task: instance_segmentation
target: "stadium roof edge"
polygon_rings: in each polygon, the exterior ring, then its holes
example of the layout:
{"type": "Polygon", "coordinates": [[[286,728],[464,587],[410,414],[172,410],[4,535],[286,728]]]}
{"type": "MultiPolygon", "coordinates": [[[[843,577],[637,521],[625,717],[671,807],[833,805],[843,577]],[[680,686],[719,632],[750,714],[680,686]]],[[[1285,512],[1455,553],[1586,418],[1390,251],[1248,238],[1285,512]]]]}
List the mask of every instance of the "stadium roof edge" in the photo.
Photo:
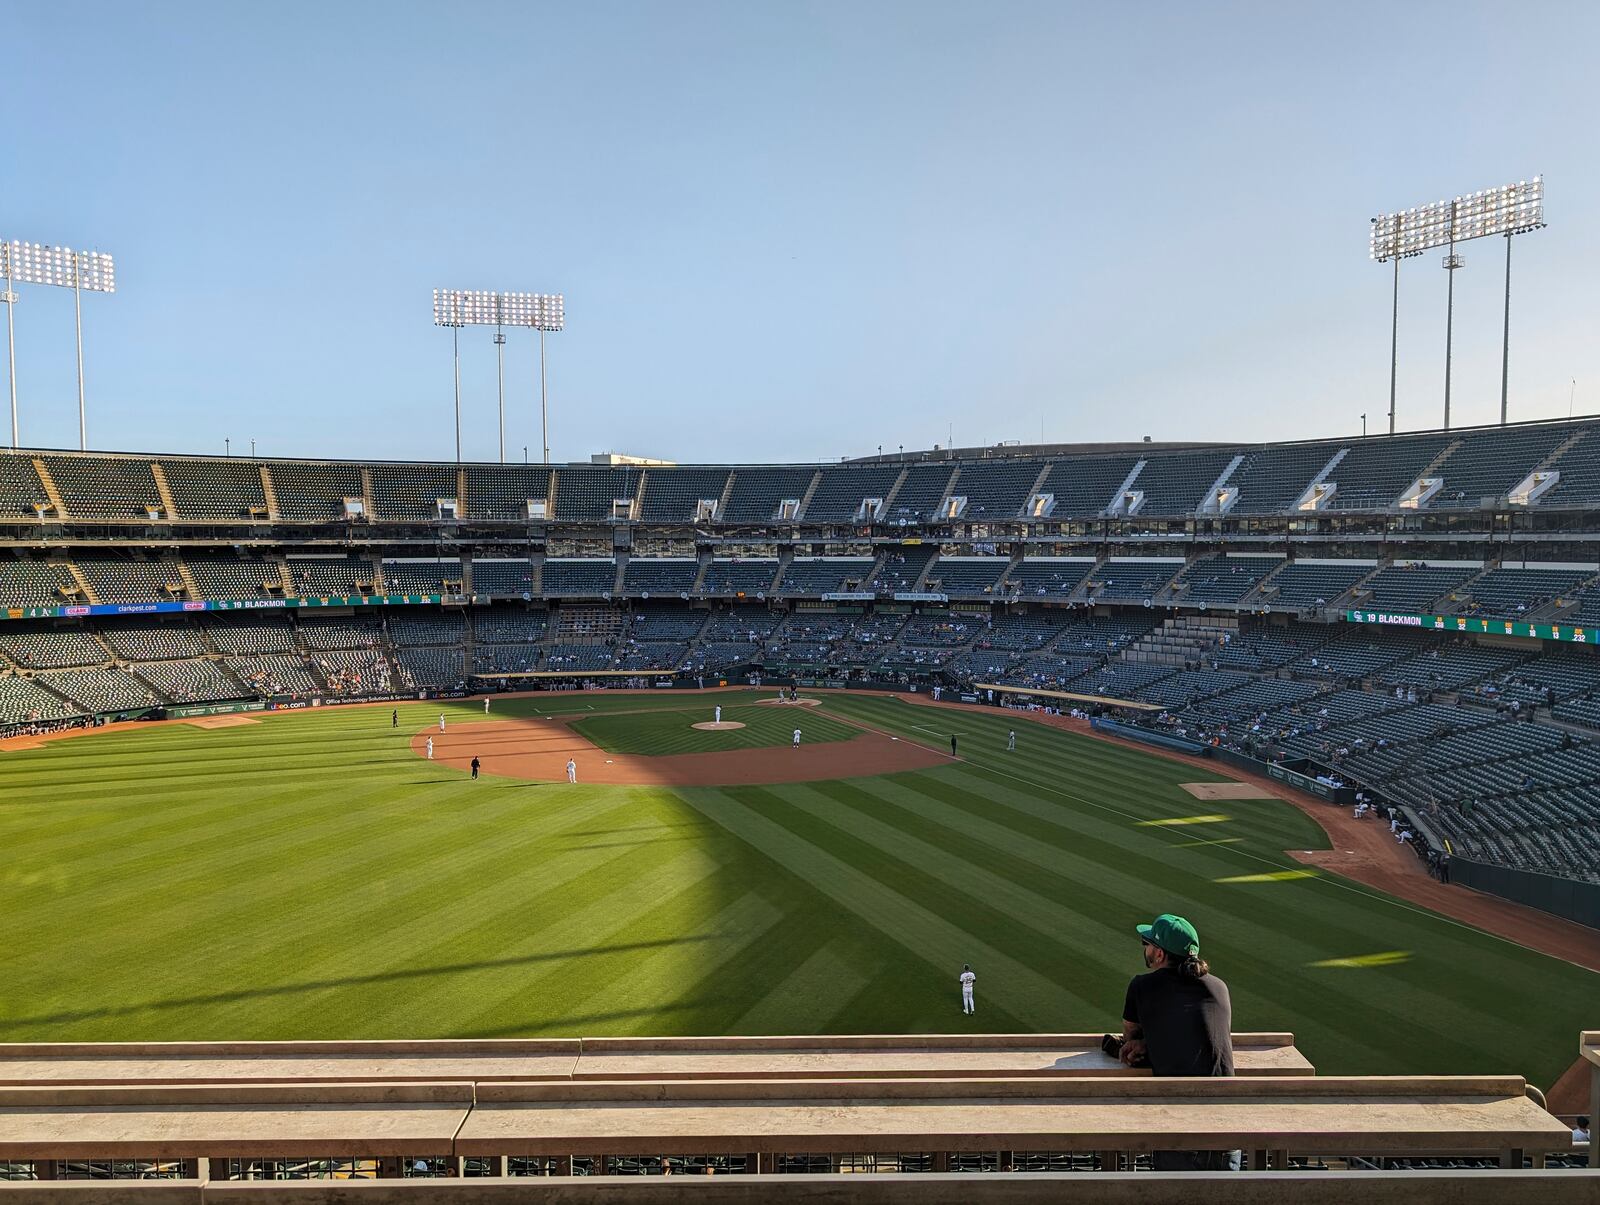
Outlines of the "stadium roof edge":
{"type": "MultiPolygon", "coordinates": [[[[1498,422],[1478,425],[1401,431],[1393,434],[1319,436],[1296,440],[1263,440],[1171,442],[1114,442],[1083,444],[1000,445],[974,448],[928,450],[814,461],[757,462],[741,460],[678,462],[671,469],[805,468],[824,469],[837,466],[941,460],[986,460],[1048,456],[1124,454],[1141,451],[1169,453],[1230,448],[1245,450],[1436,436],[1455,436],[1502,429],[1498,422]]],[[[219,456],[213,453],[128,450],[2,447],[0,454],[11,455],[110,458],[144,457],[154,460],[236,461],[251,464],[291,463],[420,466],[434,467],[458,463],[451,456],[427,460],[384,459],[369,457],[233,455],[219,456]]],[[[465,460],[459,462],[462,469],[615,469],[644,471],[651,466],[618,465],[603,466],[584,461],[532,463],[465,460]]],[[[1600,413],[1511,422],[1504,430],[1558,425],[1600,422],[1600,413]]]]}

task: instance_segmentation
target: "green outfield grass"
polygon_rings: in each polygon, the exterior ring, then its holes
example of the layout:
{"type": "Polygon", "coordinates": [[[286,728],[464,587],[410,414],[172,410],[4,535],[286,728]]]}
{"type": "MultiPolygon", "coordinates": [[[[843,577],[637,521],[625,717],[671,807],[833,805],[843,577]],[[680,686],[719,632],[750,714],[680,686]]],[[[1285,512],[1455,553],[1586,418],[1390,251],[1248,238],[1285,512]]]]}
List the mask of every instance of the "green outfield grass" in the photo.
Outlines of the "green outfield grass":
{"type": "Polygon", "coordinates": [[[745,724],[742,729],[708,731],[692,727],[696,723],[713,721],[715,702],[698,701],[686,710],[658,710],[644,714],[598,715],[576,721],[570,726],[606,752],[653,756],[775,746],[790,747],[794,728],[801,728],[803,743],[845,741],[860,735],[861,729],[825,715],[820,708],[723,704],[722,721],[745,724]]]}
{"type": "MultiPolygon", "coordinates": [[[[1133,925],[1167,909],[1192,918],[1215,970],[1231,983],[1238,1029],[1291,1030],[1323,1073],[1523,1072],[1546,1087],[1573,1061],[1577,1030],[1594,1024],[1599,977],[1330,875],[1310,874],[1282,851],[1323,846],[1322,831],[1297,809],[1274,801],[1199,802],[1178,787],[1208,775],[1140,752],[996,715],[925,708],[876,695],[831,695],[797,721],[773,707],[773,723],[819,733],[838,716],[943,748],[959,733],[963,762],[893,776],[764,787],[662,789],[479,780],[415,757],[408,740],[438,719],[440,703],[402,705],[395,730],[387,706],[295,712],[214,731],[173,723],[104,733],[0,755],[0,915],[5,922],[0,1041],[1115,1029],[1128,976],[1141,969],[1133,925]],[[955,975],[966,961],[978,972],[977,1017],[961,1016],[955,975]],[[1010,726],[1019,728],[1019,752],[1003,750],[1010,726]]],[[[720,703],[743,716],[750,695],[549,695],[497,700],[489,718],[644,711],[603,729],[678,732],[720,703]]],[[[481,703],[443,705],[455,722],[483,720],[481,703]]]]}

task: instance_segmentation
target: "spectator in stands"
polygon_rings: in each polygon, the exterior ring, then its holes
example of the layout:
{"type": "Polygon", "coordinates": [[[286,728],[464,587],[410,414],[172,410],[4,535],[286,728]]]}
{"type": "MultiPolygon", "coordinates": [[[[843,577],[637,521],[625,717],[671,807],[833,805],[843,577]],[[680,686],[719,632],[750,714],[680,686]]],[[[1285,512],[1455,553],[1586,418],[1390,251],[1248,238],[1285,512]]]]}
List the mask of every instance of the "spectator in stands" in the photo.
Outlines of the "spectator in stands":
{"type": "MultiPolygon", "coordinates": [[[[1156,1077],[1230,1077],[1235,1074],[1231,1036],[1232,1023],[1230,995],[1226,983],[1210,973],[1208,964],[1201,958],[1197,930],[1184,917],[1162,913],[1152,924],[1137,926],[1147,973],[1132,978],[1125,997],[1122,1060],[1129,1065],[1147,1063],[1156,1077]]],[[[1156,1151],[1153,1164],[1157,1171],[1240,1170],[1240,1151],[1156,1151]]]]}

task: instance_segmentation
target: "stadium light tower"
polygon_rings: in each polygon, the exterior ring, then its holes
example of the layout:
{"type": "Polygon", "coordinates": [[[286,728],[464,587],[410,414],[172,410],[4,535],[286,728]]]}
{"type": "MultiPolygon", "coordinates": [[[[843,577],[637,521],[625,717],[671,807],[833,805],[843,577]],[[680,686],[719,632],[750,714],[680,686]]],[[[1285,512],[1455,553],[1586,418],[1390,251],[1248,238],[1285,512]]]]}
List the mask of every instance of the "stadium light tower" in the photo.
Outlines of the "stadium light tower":
{"type": "Polygon", "coordinates": [[[0,298],[7,306],[8,364],[11,418],[11,447],[19,447],[19,434],[14,341],[14,307],[19,298],[14,288],[15,282],[71,288],[74,292],[76,335],[78,399],[80,427],[80,450],[86,450],[86,419],[82,341],[81,296],[82,291],[115,293],[113,257],[100,253],[10,240],[0,242],[0,275],[4,275],[6,287],[0,298]]]}
{"type": "Polygon", "coordinates": [[[1492,235],[1504,235],[1507,247],[1502,372],[1501,425],[1508,419],[1509,322],[1511,237],[1544,228],[1542,175],[1529,180],[1520,181],[1412,209],[1373,217],[1370,223],[1370,255],[1373,261],[1394,263],[1394,295],[1391,346],[1390,434],[1395,431],[1395,392],[1397,348],[1399,262],[1437,247],[1448,248],[1442,264],[1451,277],[1447,294],[1447,333],[1444,402],[1444,428],[1450,427],[1451,366],[1453,329],[1453,277],[1465,260],[1454,251],[1457,243],[1492,235]]]}
{"type": "Polygon", "coordinates": [[[459,333],[461,327],[471,325],[495,326],[499,370],[500,463],[505,463],[504,412],[503,327],[529,327],[539,333],[540,377],[540,394],[545,464],[549,463],[547,384],[545,365],[545,333],[564,329],[564,295],[509,292],[435,290],[433,295],[435,325],[453,327],[456,341],[456,404],[457,460],[460,456],[459,333]]]}

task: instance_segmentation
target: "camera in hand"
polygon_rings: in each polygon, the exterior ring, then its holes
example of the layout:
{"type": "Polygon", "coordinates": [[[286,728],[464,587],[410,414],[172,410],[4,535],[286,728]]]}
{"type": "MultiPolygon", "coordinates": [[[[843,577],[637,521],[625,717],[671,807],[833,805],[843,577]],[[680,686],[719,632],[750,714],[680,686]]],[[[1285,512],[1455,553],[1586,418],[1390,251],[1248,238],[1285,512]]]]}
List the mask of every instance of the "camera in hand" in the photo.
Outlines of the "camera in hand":
{"type": "MultiPolygon", "coordinates": [[[[1102,1039],[1101,1046],[1102,1051],[1110,1058],[1121,1061],[1123,1052],[1126,1042],[1124,1038],[1109,1034],[1105,1034],[1102,1039]]],[[[1148,1066],[1148,1058],[1141,1054],[1128,1065],[1136,1067],[1148,1066]]]]}

